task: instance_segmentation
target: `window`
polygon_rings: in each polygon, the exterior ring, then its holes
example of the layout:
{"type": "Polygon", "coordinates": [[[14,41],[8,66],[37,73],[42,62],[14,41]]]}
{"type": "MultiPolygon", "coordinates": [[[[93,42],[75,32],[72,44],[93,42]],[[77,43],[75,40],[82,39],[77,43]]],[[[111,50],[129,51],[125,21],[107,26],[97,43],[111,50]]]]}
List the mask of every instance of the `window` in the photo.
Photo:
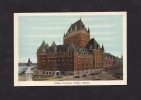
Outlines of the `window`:
{"type": "Polygon", "coordinates": [[[42,62],[45,62],[45,60],[42,60],[42,62]]]}
{"type": "Polygon", "coordinates": [[[77,25],[75,25],[75,31],[77,31],[77,25]]]}

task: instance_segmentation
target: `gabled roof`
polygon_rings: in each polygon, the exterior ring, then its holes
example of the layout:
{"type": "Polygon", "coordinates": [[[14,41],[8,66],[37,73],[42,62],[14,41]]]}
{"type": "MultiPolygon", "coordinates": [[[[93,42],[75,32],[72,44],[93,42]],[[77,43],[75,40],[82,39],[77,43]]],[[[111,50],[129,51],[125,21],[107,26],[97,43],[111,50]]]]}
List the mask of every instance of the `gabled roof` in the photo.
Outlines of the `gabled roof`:
{"type": "Polygon", "coordinates": [[[72,24],[73,26],[76,25],[80,27],[83,27],[84,25],[81,19],[72,24]]]}
{"type": "Polygon", "coordinates": [[[46,52],[48,46],[49,45],[45,43],[45,42],[44,40],[39,48],[38,47],[37,53],[42,52],[42,53],[46,52]]]}
{"type": "Polygon", "coordinates": [[[52,46],[56,46],[56,44],[53,40],[52,45],[52,46]]]}
{"type": "Polygon", "coordinates": [[[56,50],[57,52],[61,51],[65,51],[66,49],[67,48],[63,45],[58,45],[54,46],[50,46],[47,51],[54,51],[54,48],[58,49],[56,50]]]}
{"type": "Polygon", "coordinates": [[[91,54],[91,51],[89,49],[83,48],[76,48],[76,53],[79,55],[87,55],[91,54]]]}
{"type": "Polygon", "coordinates": [[[109,53],[106,53],[105,51],[105,57],[111,58],[115,57],[115,56],[109,53]]]}
{"type": "Polygon", "coordinates": [[[74,44],[73,44],[71,41],[67,47],[68,48],[70,49],[68,50],[74,50],[75,48],[74,44]]]}
{"type": "Polygon", "coordinates": [[[75,22],[76,23],[71,24],[70,29],[69,27],[68,32],[71,32],[71,30],[74,31],[75,30],[75,26],[77,26],[77,30],[79,30],[83,29],[87,31],[86,28],[81,19],[75,22]]]}
{"type": "Polygon", "coordinates": [[[86,48],[90,48],[92,45],[92,48],[97,48],[99,45],[95,39],[94,38],[90,39],[90,40],[86,46],[86,48]]]}
{"type": "Polygon", "coordinates": [[[65,51],[66,49],[67,48],[63,45],[58,45],[56,46],[57,48],[58,53],[60,51],[65,51]]]}
{"type": "Polygon", "coordinates": [[[44,40],[43,41],[40,47],[46,47],[46,44],[44,40]]]}

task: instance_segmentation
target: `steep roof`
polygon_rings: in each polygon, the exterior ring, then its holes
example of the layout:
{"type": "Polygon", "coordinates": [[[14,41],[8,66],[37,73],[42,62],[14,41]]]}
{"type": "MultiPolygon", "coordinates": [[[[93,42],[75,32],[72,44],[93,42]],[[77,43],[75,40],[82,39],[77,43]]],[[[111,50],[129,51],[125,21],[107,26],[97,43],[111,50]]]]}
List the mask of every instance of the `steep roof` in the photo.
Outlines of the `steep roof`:
{"type": "Polygon", "coordinates": [[[91,39],[90,40],[86,46],[86,48],[90,48],[92,45],[92,48],[98,48],[98,45],[100,47],[96,40],[93,38],[91,39]]]}
{"type": "Polygon", "coordinates": [[[81,19],[75,22],[76,23],[71,24],[70,29],[69,27],[68,32],[71,32],[71,30],[74,31],[76,26],[78,31],[79,30],[83,29],[87,31],[87,30],[81,19]]]}
{"type": "Polygon", "coordinates": [[[106,53],[105,51],[105,57],[111,58],[115,57],[115,56],[109,53],[106,53]]]}
{"type": "Polygon", "coordinates": [[[104,47],[102,43],[102,50],[104,50],[104,47]]]}
{"type": "Polygon", "coordinates": [[[68,46],[66,47],[70,49],[68,50],[74,50],[75,48],[74,44],[72,43],[74,42],[70,42],[68,46]]]}
{"type": "Polygon", "coordinates": [[[54,46],[50,46],[47,51],[52,51],[50,52],[54,51],[55,47],[57,50],[55,51],[59,52],[60,51],[65,51],[66,49],[67,48],[63,45],[56,45],[54,46]]]}
{"type": "Polygon", "coordinates": [[[58,45],[56,46],[57,48],[58,53],[60,51],[65,51],[66,49],[67,48],[63,45],[58,45]]]}
{"type": "Polygon", "coordinates": [[[53,40],[52,45],[53,46],[57,45],[56,44],[53,40]]]}
{"type": "Polygon", "coordinates": [[[37,53],[42,52],[42,53],[46,52],[48,45],[49,44],[46,44],[44,40],[43,41],[40,47],[38,48],[37,53]]]}
{"type": "Polygon", "coordinates": [[[89,49],[85,48],[76,48],[76,51],[78,55],[87,55],[91,54],[91,51],[89,49]]]}

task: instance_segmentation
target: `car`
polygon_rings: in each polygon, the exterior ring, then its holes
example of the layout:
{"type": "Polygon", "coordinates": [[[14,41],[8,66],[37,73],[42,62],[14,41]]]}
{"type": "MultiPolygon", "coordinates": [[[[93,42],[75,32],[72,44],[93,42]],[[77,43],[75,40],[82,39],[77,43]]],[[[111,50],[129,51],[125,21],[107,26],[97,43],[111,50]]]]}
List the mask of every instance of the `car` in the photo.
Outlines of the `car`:
{"type": "Polygon", "coordinates": [[[82,77],[86,77],[85,73],[82,77]]]}
{"type": "Polygon", "coordinates": [[[80,76],[76,76],[73,78],[80,78],[80,76]]]}
{"type": "Polygon", "coordinates": [[[94,75],[94,73],[89,74],[92,75],[94,75]]]}
{"type": "Polygon", "coordinates": [[[100,78],[96,78],[93,80],[102,80],[100,78]]]}

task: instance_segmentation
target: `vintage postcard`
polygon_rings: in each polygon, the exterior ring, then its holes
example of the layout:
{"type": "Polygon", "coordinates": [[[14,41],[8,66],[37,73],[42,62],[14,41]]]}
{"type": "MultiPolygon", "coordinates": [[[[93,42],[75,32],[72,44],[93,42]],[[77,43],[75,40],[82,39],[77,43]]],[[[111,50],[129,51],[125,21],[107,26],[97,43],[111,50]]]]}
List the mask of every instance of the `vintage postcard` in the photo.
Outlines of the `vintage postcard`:
{"type": "Polygon", "coordinates": [[[77,86],[100,85],[127,85],[127,13],[125,12],[67,12],[63,13],[14,13],[14,86],[77,86]]]}

